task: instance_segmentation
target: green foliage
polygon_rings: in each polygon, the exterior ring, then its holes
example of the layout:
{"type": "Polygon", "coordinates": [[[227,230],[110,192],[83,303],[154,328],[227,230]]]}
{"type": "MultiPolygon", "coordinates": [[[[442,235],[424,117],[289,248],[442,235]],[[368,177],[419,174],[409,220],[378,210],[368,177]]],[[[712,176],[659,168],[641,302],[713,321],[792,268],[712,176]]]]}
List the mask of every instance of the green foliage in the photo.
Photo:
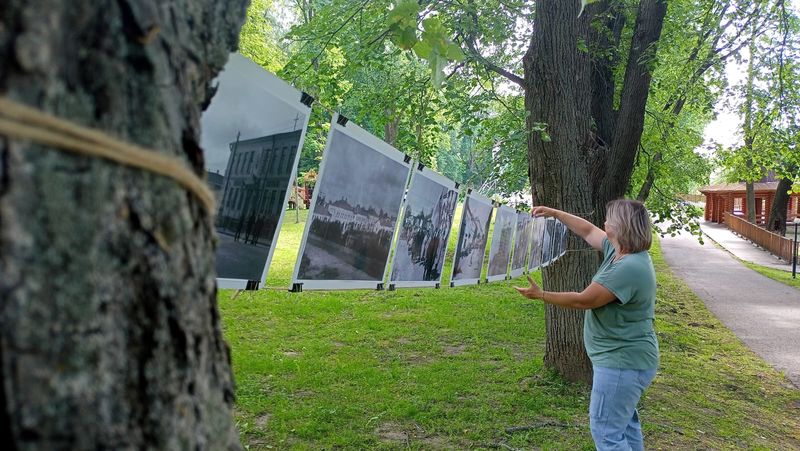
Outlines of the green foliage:
{"type": "Polygon", "coordinates": [[[287,56],[278,43],[279,37],[276,28],[275,22],[272,18],[272,14],[275,7],[273,0],[252,0],[247,12],[246,20],[241,30],[240,35],[239,52],[273,73],[278,72],[286,61],[287,56]]]}
{"type": "Polygon", "coordinates": [[[769,4],[767,13],[770,20],[761,28],[751,27],[749,46],[748,77],[742,84],[733,88],[731,95],[738,100],[740,111],[745,118],[743,134],[744,145],[731,149],[724,149],[719,153],[717,162],[725,171],[727,177],[732,181],[756,182],[770,171],[774,171],[779,177],[800,181],[800,153],[797,148],[797,143],[800,138],[800,68],[797,63],[800,53],[800,20],[795,12],[781,4],[769,4]]]}

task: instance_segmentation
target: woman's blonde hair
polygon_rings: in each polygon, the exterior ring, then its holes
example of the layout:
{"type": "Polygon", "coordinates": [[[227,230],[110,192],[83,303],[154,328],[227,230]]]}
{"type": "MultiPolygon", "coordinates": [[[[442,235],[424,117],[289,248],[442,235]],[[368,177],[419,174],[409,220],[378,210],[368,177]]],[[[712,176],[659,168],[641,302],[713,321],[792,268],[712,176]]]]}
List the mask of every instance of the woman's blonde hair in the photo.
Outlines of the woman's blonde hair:
{"type": "Polygon", "coordinates": [[[606,221],[615,228],[617,237],[621,252],[630,253],[635,253],[649,250],[652,242],[652,235],[651,224],[649,214],[642,202],[624,199],[617,199],[608,203],[606,207],[606,221]]]}

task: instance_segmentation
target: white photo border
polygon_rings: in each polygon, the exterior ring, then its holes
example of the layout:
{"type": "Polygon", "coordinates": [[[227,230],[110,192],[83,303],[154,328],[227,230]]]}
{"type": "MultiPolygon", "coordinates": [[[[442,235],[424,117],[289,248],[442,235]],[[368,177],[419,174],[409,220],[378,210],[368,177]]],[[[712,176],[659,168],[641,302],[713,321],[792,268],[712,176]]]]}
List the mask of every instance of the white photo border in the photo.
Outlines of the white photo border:
{"type": "MultiPolygon", "coordinates": [[[[459,195],[458,184],[452,180],[424,166],[420,171],[418,162],[416,168],[412,172],[412,176],[407,188],[407,193],[411,191],[417,171],[421,173],[419,176],[425,177],[451,191],[459,195]]],[[[387,265],[386,270],[389,279],[387,284],[391,288],[407,288],[440,287],[443,276],[441,271],[438,280],[434,281],[403,281],[391,280],[390,266],[387,265]]],[[[445,245],[445,256],[447,249],[450,235],[453,223],[455,219],[454,214],[459,202],[455,201],[451,215],[452,219],[448,228],[448,231],[444,241],[445,245]]],[[[391,267],[394,267],[396,255],[396,242],[393,248],[394,254],[392,257],[391,267]]],[[[398,222],[396,228],[396,232],[400,228],[403,218],[398,215],[398,222]]],[[[404,212],[407,199],[403,201],[401,208],[401,213],[404,212]]],[[[385,281],[388,277],[384,277],[385,281]]]]}
{"type": "MultiPolygon", "coordinates": [[[[458,249],[462,238],[460,229],[456,244],[456,248],[454,252],[454,259],[451,267],[450,286],[452,287],[475,284],[479,284],[481,280],[480,275],[476,278],[453,280],[453,278],[458,249]]],[[[473,192],[468,192],[463,205],[466,205],[467,200],[471,199],[477,202],[485,204],[494,210],[494,206],[492,202],[489,198],[473,192]]],[[[487,241],[484,245],[484,251],[481,257],[481,272],[482,274],[484,264],[486,247],[489,243],[488,236],[487,237],[487,241]]],[[[461,224],[463,224],[466,209],[462,208],[461,224]]],[[[490,219],[491,221],[491,216],[494,212],[490,213],[490,219]]]]}
{"type": "MultiPolygon", "coordinates": [[[[391,243],[384,266],[384,278],[372,280],[326,280],[298,279],[299,270],[305,250],[319,191],[315,188],[312,198],[311,208],[308,213],[308,219],[305,226],[293,274],[290,291],[319,290],[382,289],[386,271],[391,255],[391,243]]],[[[335,131],[340,132],[406,167],[407,171],[412,171],[411,159],[406,155],[387,143],[381,140],[349,120],[343,125],[339,124],[340,113],[335,113],[332,118],[329,132],[324,150],[318,178],[321,182],[324,176],[332,136],[335,131]]],[[[397,219],[395,223],[392,237],[396,231],[403,205],[402,199],[398,206],[397,219]]],[[[408,188],[409,173],[406,173],[406,185],[404,189],[408,188]]]]}

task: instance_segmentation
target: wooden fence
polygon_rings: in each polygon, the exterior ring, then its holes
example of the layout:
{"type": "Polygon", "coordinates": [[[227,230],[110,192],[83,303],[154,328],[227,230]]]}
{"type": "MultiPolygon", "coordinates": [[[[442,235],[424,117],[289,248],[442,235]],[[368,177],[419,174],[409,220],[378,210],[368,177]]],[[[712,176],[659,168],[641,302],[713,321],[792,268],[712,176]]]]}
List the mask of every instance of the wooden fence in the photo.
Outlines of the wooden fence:
{"type": "Polygon", "coordinates": [[[788,239],[757,226],[743,219],[726,212],[725,215],[725,223],[731,230],[782,259],[787,262],[791,262],[795,245],[794,240],[788,239]]]}

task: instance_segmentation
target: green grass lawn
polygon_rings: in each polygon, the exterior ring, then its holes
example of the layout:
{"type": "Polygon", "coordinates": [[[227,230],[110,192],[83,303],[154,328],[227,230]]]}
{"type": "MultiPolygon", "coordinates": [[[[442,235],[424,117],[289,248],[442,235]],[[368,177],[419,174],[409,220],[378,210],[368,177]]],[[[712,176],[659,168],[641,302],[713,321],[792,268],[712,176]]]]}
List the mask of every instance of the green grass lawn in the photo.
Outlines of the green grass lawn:
{"type": "MultiPolygon", "coordinates": [[[[251,292],[220,291],[219,300],[225,336],[230,345],[237,387],[236,418],[243,443],[250,449],[469,449],[593,449],[588,427],[588,386],[567,383],[542,366],[544,339],[544,310],[541,302],[522,299],[511,287],[525,279],[459,288],[334,292],[287,293],[305,218],[295,225],[293,211],[286,217],[265,291],[251,292]],[[507,427],[531,426],[509,434],[507,427]]],[[[657,329],[662,349],[662,368],[640,404],[648,449],[800,449],[800,392],[750,351],[705,309],[701,301],[669,272],[656,245],[652,252],[658,274],[657,329]]],[[[449,252],[452,259],[454,231],[449,252]]],[[[449,277],[449,260],[444,275],[449,277]]]]}

